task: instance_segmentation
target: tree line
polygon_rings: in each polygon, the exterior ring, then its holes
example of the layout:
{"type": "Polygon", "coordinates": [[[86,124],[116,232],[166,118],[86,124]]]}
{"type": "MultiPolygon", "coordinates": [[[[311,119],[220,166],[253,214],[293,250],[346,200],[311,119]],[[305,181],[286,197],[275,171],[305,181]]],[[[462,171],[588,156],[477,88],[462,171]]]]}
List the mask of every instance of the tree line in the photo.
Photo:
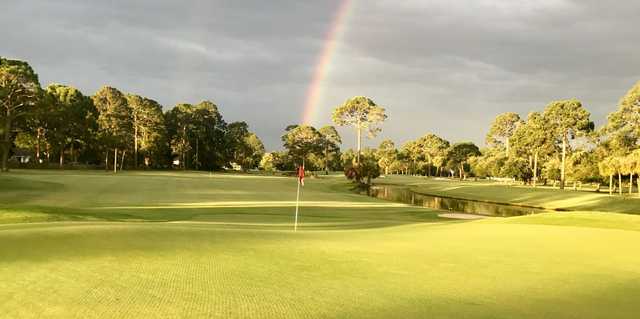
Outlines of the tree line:
{"type": "Polygon", "coordinates": [[[640,193],[640,122],[640,81],[620,99],[617,110],[609,114],[607,121],[602,127],[596,128],[589,112],[578,99],[554,101],[545,106],[543,110],[529,113],[524,119],[514,112],[499,114],[492,123],[486,136],[486,147],[480,148],[470,142],[451,143],[443,138],[431,133],[397,147],[392,140],[386,139],[375,149],[365,150],[366,155],[374,158],[383,174],[405,174],[431,176],[456,176],[461,179],[471,176],[482,178],[504,178],[521,181],[534,187],[540,184],[552,184],[562,189],[571,181],[575,189],[583,183],[594,183],[599,186],[608,184],[610,194],[617,190],[621,195],[626,188],[631,194],[635,182],[640,193]]]}
{"type": "Polygon", "coordinates": [[[106,85],[90,97],[71,86],[54,84],[41,88],[37,75],[27,62],[0,58],[0,98],[2,105],[0,116],[0,143],[2,154],[2,170],[8,170],[7,159],[16,149],[29,151],[37,165],[55,163],[62,167],[68,162],[98,165],[107,169],[179,167],[183,169],[214,170],[233,165],[244,170],[258,167],[266,171],[293,171],[298,165],[305,165],[307,169],[329,171],[344,170],[346,176],[360,182],[385,174],[405,174],[431,176],[498,178],[515,179],[534,186],[551,183],[564,189],[566,182],[608,184],[610,193],[623,191],[626,182],[631,193],[635,183],[640,184],[640,142],[640,82],[633,86],[620,100],[617,110],[611,113],[602,127],[596,128],[588,110],[576,99],[553,101],[540,110],[529,113],[525,119],[515,112],[500,113],[490,126],[482,149],[470,142],[452,143],[441,137],[430,133],[397,147],[392,140],[385,139],[375,148],[362,148],[362,138],[370,138],[381,132],[379,125],[387,119],[386,110],[367,97],[357,96],[349,99],[334,109],[332,120],[336,126],[351,126],[356,132],[356,148],[341,152],[342,139],[335,126],[325,126],[319,129],[309,125],[291,125],[285,128],[282,139],[284,150],[265,153],[264,145],[244,122],[226,123],[214,102],[205,101],[195,104],[182,103],[165,112],[159,103],[147,97],[125,93],[106,85]]]}
{"type": "Polygon", "coordinates": [[[265,151],[263,144],[256,134],[252,133],[245,122],[226,123],[216,104],[207,100],[196,104],[181,103],[164,113],[161,104],[152,99],[134,94],[124,93],[113,87],[104,86],[91,96],[87,96],[71,85],[51,84],[44,88],[40,86],[38,76],[27,62],[0,58],[0,98],[2,105],[0,116],[1,157],[1,170],[8,171],[8,158],[17,150],[26,150],[35,161],[35,166],[47,166],[56,162],[62,168],[68,162],[102,166],[106,169],[120,170],[126,168],[165,168],[176,166],[185,169],[215,170],[235,164],[244,170],[257,167],[265,151]]]}

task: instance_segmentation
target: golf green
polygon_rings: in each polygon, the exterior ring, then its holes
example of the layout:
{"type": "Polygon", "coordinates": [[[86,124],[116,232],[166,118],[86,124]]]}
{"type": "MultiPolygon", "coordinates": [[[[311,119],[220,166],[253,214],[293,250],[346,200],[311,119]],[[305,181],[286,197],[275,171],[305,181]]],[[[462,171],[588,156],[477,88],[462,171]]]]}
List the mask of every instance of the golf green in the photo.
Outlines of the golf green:
{"type": "Polygon", "coordinates": [[[192,173],[128,173],[115,175],[99,172],[18,171],[0,176],[0,292],[0,309],[3,317],[106,318],[212,318],[635,318],[640,309],[640,255],[634,253],[640,240],[640,216],[609,213],[558,213],[503,219],[464,221],[441,219],[435,211],[381,201],[351,192],[349,184],[340,177],[306,179],[299,232],[292,231],[296,182],[294,178],[192,173]]]}

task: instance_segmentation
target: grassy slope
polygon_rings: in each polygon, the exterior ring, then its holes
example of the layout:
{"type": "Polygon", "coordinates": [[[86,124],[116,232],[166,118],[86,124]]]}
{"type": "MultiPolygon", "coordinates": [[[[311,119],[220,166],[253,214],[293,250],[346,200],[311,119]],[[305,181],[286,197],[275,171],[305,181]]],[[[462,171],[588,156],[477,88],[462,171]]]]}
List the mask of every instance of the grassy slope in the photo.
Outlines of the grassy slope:
{"type": "Polygon", "coordinates": [[[595,211],[640,214],[640,195],[636,194],[623,196],[609,196],[605,189],[599,193],[592,191],[574,191],[569,188],[563,191],[546,187],[535,188],[524,186],[510,186],[494,182],[478,181],[468,181],[462,182],[450,180],[439,180],[416,177],[391,176],[377,181],[381,183],[408,185],[416,192],[427,194],[505,203],[535,206],[550,209],[564,209],[574,211],[595,211]]]}
{"type": "Polygon", "coordinates": [[[124,220],[129,222],[68,222],[0,225],[0,308],[6,317],[114,318],[157,317],[283,318],[300,317],[346,318],[544,318],[634,318],[640,309],[636,301],[640,291],[640,255],[632,253],[640,241],[640,216],[584,213],[554,214],[464,222],[442,222],[430,210],[402,207],[347,193],[341,180],[308,180],[305,196],[314,201],[345,202],[343,207],[307,207],[302,211],[315,230],[295,233],[283,228],[290,221],[291,207],[214,208],[216,202],[234,202],[236,206],[262,204],[290,197],[292,179],[243,178],[192,174],[135,174],[112,177],[98,173],[45,173],[19,172],[8,177],[21,188],[7,193],[7,176],[0,176],[0,204],[17,216],[37,209],[42,218],[124,220]],[[180,221],[167,223],[130,222],[137,219],[180,221]],[[198,204],[198,208],[175,208],[176,203],[198,204]],[[352,207],[356,205],[389,205],[385,207],[352,207]],[[129,207],[121,209],[92,209],[96,207],[129,207]],[[145,210],[132,207],[154,206],[145,210]],[[198,220],[225,222],[220,224],[198,220]]]}

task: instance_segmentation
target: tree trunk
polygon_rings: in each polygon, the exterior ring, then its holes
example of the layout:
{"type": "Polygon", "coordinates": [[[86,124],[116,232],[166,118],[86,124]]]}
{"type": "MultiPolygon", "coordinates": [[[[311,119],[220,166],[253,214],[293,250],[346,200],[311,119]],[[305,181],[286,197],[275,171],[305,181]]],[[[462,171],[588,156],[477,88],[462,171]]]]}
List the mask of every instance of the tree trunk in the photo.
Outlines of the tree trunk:
{"type": "MultiPolygon", "coordinates": [[[[199,157],[199,138],[196,138],[196,170],[199,170],[200,166],[199,157]]],[[[243,168],[241,165],[241,170],[243,170],[243,168]]],[[[242,165],[242,160],[241,163],[242,165]]]]}
{"type": "Polygon", "coordinates": [[[35,149],[36,163],[39,164],[40,164],[40,142],[41,132],[41,128],[38,128],[36,131],[36,151],[35,149]]]}
{"type": "Polygon", "coordinates": [[[618,173],[619,181],[619,194],[622,195],[623,195],[622,177],[622,174],[620,173],[618,173]]]}
{"type": "Polygon", "coordinates": [[[137,115],[135,111],[134,114],[134,169],[137,169],[138,167],[138,126],[137,115]]]}
{"type": "Polygon", "coordinates": [[[613,176],[614,175],[610,174],[609,183],[609,195],[612,195],[613,191],[613,176]]]}
{"type": "Polygon", "coordinates": [[[463,164],[461,162],[459,170],[460,178],[461,182],[463,180],[464,168],[463,164]]]}
{"type": "Polygon", "coordinates": [[[537,173],[538,157],[538,153],[537,151],[534,155],[533,173],[533,185],[534,189],[536,187],[537,179],[537,173]]]}
{"type": "Polygon", "coordinates": [[[636,180],[638,192],[638,193],[640,197],[640,175],[637,180],[636,180]]]}
{"type": "Polygon", "coordinates": [[[631,173],[630,176],[629,194],[631,195],[632,194],[633,182],[633,175],[635,174],[631,173]]]}
{"type": "Polygon", "coordinates": [[[117,173],[117,165],[118,149],[116,148],[114,148],[114,154],[113,171],[115,173],[117,173]]]}
{"type": "Polygon", "coordinates": [[[566,155],[567,139],[566,135],[565,135],[562,140],[562,156],[561,167],[561,171],[560,190],[564,189],[565,183],[565,173],[566,155]]]}
{"type": "Polygon", "coordinates": [[[325,171],[326,175],[329,175],[329,171],[328,162],[329,164],[328,155],[328,146],[325,146],[325,171]]]}
{"type": "Polygon", "coordinates": [[[59,159],[59,168],[61,168],[62,169],[64,165],[64,147],[63,147],[60,152],[59,159]]]}
{"type": "Polygon", "coordinates": [[[187,168],[186,163],[186,152],[182,152],[182,162],[183,170],[185,170],[185,172],[187,168]]]}
{"type": "Polygon", "coordinates": [[[2,160],[0,172],[1,171],[5,172],[8,171],[8,157],[11,145],[11,139],[10,141],[11,132],[10,134],[11,128],[11,122],[10,113],[11,112],[7,111],[4,126],[4,135],[2,143],[2,160]]]}
{"type": "Polygon", "coordinates": [[[120,164],[120,169],[122,172],[124,165],[124,163],[126,151],[125,149],[122,153],[122,156],[120,164]]]}
{"type": "Polygon", "coordinates": [[[105,170],[107,171],[109,170],[108,166],[109,156],[109,152],[108,150],[104,153],[106,154],[105,159],[105,170]]]}

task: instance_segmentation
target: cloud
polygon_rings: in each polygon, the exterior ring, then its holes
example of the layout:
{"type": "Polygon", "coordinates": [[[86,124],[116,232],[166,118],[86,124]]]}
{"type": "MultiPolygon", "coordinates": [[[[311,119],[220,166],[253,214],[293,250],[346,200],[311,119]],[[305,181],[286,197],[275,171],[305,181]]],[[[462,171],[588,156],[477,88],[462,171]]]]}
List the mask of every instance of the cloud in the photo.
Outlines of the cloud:
{"type": "MultiPolygon", "coordinates": [[[[432,131],[454,141],[469,140],[481,143],[491,119],[500,112],[515,111],[525,116],[529,111],[542,109],[550,100],[575,97],[581,99],[600,124],[630,86],[640,78],[639,42],[635,41],[640,4],[634,1],[504,0],[445,1],[441,0],[353,0],[353,5],[325,83],[316,125],[329,124],[330,109],[352,95],[366,95],[388,108],[390,118],[384,126],[383,136],[402,142],[432,131]]],[[[272,150],[281,146],[279,138],[284,127],[300,120],[306,91],[325,37],[340,0],[318,1],[128,1],[78,1],[8,0],[0,14],[0,55],[26,59],[35,67],[43,83],[60,82],[75,85],[88,95],[107,84],[156,99],[168,108],[180,102],[197,102],[206,98],[217,102],[226,120],[246,120],[272,150]]],[[[351,130],[344,128],[346,146],[353,146],[351,130]]]]}

